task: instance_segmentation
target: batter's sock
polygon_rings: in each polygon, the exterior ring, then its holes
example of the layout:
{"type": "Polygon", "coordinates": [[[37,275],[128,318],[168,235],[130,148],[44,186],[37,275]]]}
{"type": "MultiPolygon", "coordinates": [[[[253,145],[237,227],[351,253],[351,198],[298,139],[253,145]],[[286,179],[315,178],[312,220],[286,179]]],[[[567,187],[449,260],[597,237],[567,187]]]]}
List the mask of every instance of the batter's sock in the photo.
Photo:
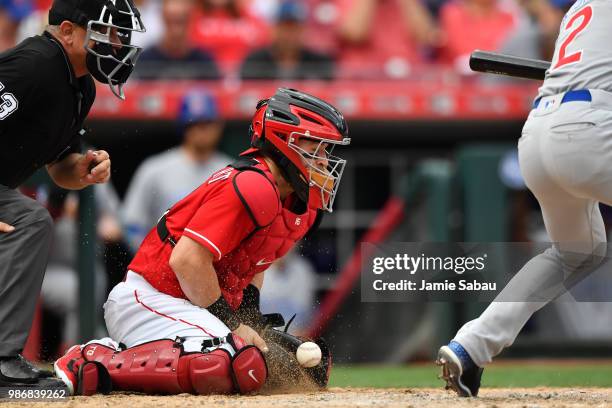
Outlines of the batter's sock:
{"type": "Polygon", "coordinates": [[[459,358],[461,362],[464,372],[475,366],[475,364],[472,359],[468,353],[461,344],[455,341],[451,341],[448,346],[459,358]]]}

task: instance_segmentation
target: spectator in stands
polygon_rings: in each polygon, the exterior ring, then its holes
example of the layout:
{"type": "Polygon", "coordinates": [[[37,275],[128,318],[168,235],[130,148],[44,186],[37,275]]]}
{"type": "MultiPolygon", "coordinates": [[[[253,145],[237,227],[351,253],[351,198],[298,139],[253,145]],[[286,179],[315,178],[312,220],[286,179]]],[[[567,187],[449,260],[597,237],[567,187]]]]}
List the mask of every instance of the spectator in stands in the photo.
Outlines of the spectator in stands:
{"type": "Polygon", "coordinates": [[[340,39],[338,35],[338,28],[342,17],[340,14],[340,5],[337,0],[309,0],[308,2],[310,11],[306,25],[305,36],[307,45],[316,50],[322,52],[335,56],[339,55],[340,39]]]}
{"type": "Polygon", "coordinates": [[[34,7],[38,10],[44,10],[48,11],[50,9],[53,0],[35,0],[34,3],[34,7]]]}
{"type": "Polygon", "coordinates": [[[195,0],[163,0],[162,10],[162,17],[164,29],[161,39],[157,44],[145,50],[142,54],[137,65],[135,74],[141,79],[218,79],[220,76],[218,68],[211,54],[194,47],[189,38],[189,24],[195,8],[195,0]]]}
{"type": "MultiPolygon", "coordinates": [[[[297,0],[306,7],[308,11],[306,21],[304,22],[303,37],[304,44],[310,49],[317,52],[333,56],[337,55],[340,47],[338,39],[337,29],[340,19],[340,11],[338,0],[297,0]]],[[[274,25],[277,19],[279,6],[284,0],[250,0],[248,4],[252,13],[268,21],[270,25],[274,25]]],[[[432,0],[422,0],[425,1],[434,1],[432,0]]]]}
{"type": "Polygon", "coordinates": [[[561,20],[566,10],[573,2],[573,0],[519,0],[518,4],[522,7],[518,14],[516,27],[499,49],[500,51],[508,54],[537,59],[551,60],[553,55],[555,42],[557,37],[561,20]]]}
{"type": "Polygon", "coordinates": [[[440,61],[453,67],[459,72],[466,74],[471,73],[469,66],[469,55],[475,49],[498,51],[504,42],[509,38],[516,26],[516,17],[513,11],[505,9],[499,0],[452,0],[441,7],[440,21],[444,42],[440,49],[440,61]]]}
{"type": "Polygon", "coordinates": [[[31,12],[27,16],[20,20],[16,35],[17,35],[17,44],[29,37],[39,35],[45,28],[48,24],[48,15],[52,0],[45,0],[43,1],[35,1],[31,12]]]}
{"type": "MultiPolygon", "coordinates": [[[[251,0],[248,4],[248,8],[251,13],[264,19],[272,23],[275,21],[278,7],[280,3],[280,0],[251,0]]],[[[310,0],[305,0],[303,1],[307,2],[310,0]]]]}
{"type": "Polygon", "coordinates": [[[339,36],[343,44],[340,56],[343,75],[369,77],[382,75],[395,78],[404,78],[410,74],[413,67],[423,62],[427,49],[438,44],[440,40],[437,27],[427,8],[418,0],[339,0],[340,9],[339,36]]]}
{"type": "Polygon", "coordinates": [[[246,79],[296,79],[300,80],[307,79],[332,79],[333,73],[333,61],[329,56],[312,51],[304,45],[303,36],[304,22],[307,16],[306,6],[300,0],[285,0],[279,6],[273,34],[273,43],[268,47],[262,48],[251,53],[246,59],[241,68],[241,78],[246,79]]]}
{"type": "Polygon", "coordinates": [[[145,50],[160,41],[164,30],[164,25],[162,19],[162,6],[163,0],[134,0],[134,1],[142,16],[142,20],[146,22],[146,33],[139,33],[134,35],[132,39],[133,44],[143,47],[145,50]]]}
{"type": "Polygon", "coordinates": [[[31,0],[0,0],[0,52],[13,47],[17,44],[18,29],[21,21],[32,13],[33,7],[31,0]]]}
{"type": "Polygon", "coordinates": [[[215,171],[230,163],[230,157],[216,151],[223,131],[223,124],[220,120],[216,99],[210,94],[195,91],[185,96],[182,102],[178,123],[183,131],[183,141],[181,145],[168,151],[147,159],[137,170],[128,188],[122,210],[122,214],[127,240],[133,250],[137,249],[146,234],[169,207],[197,187],[215,171]]]}
{"type": "Polygon", "coordinates": [[[265,21],[249,12],[248,7],[238,0],[197,0],[199,5],[196,9],[191,27],[191,39],[195,45],[211,52],[224,73],[234,73],[244,58],[250,51],[268,44],[269,38],[269,28],[265,21]]]}

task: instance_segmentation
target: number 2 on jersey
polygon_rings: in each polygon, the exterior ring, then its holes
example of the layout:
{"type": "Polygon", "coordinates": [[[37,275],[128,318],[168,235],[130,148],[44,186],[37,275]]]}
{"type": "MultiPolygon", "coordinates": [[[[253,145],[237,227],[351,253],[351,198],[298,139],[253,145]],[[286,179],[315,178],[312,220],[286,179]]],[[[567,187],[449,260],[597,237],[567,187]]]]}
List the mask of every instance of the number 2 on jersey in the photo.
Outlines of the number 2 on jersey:
{"type": "MultiPolygon", "coordinates": [[[[0,104],[0,120],[4,120],[7,117],[12,113],[17,110],[18,106],[18,101],[12,93],[6,93],[0,94],[0,98],[2,101],[0,104]]],[[[5,87],[0,81],[0,93],[5,87]]]]}
{"type": "Polygon", "coordinates": [[[589,23],[592,18],[593,12],[592,8],[590,5],[583,8],[573,15],[564,28],[564,30],[568,30],[573,27],[576,22],[581,18],[582,18],[579,24],[573,29],[569,35],[561,45],[559,49],[558,59],[556,63],[554,64],[552,69],[556,69],[568,64],[578,62],[581,60],[583,51],[579,50],[566,56],[567,48],[579,33],[583,31],[589,23]]]}

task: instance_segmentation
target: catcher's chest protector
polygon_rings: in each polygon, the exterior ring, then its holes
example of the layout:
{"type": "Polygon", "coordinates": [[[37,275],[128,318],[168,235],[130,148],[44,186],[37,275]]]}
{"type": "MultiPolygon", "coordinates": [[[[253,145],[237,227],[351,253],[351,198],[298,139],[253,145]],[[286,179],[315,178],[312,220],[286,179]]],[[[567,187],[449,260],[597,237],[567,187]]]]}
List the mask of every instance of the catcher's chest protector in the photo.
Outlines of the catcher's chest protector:
{"type": "MultiPolygon", "coordinates": [[[[271,263],[285,255],[300,239],[304,237],[313,225],[317,215],[316,209],[309,208],[302,214],[296,214],[285,208],[281,208],[277,215],[266,225],[262,226],[259,220],[259,227],[233,251],[214,264],[224,296],[233,309],[238,307],[242,299],[242,292],[256,274],[266,270],[271,263]]],[[[271,173],[262,165],[239,167],[239,171],[257,171],[265,174],[268,179],[273,180],[271,173]]],[[[246,198],[245,204],[253,214],[258,214],[258,208],[246,198]]],[[[243,188],[238,184],[237,188],[243,188]]]]}
{"type": "MultiPolygon", "coordinates": [[[[245,228],[245,237],[240,244],[213,264],[217,274],[221,290],[228,303],[235,309],[239,306],[242,300],[242,291],[251,281],[255,275],[265,270],[276,260],[284,255],[302,238],[307,234],[317,219],[317,209],[307,208],[301,214],[297,214],[282,206],[273,176],[264,163],[249,158],[233,165],[234,169],[230,172],[226,169],[214,174],[202,187],[204,190],[225,184],[230,186],[239,197],[251,220],[246,226],[236,225],[235,228],[245,228]]],[[[187,298],[179,285],[177,277],[167,263],[158,268],[154,265],[141,271],[135,267],[151,284],[159,290],[174,297],[187,298]]],[[[150,233],[134,258],[133,265],[143,261],[154,264],[153,260],[160,258],[159,248],[155,247],[150,248],[146,245],[149,240],[166,241],[159,233],[159,223],[157,232],[150,233]]],[[[162,247],[163,255],[169,258],[173,247],[169,244],[162,247]]],[[[172,236],[173,241],[178,241],[179,237],[172,236]]],[[[173,217],[172,208],[169,216],[173,217]]],[[[163,216],[161,222],[166,222],[163,216]]]]}

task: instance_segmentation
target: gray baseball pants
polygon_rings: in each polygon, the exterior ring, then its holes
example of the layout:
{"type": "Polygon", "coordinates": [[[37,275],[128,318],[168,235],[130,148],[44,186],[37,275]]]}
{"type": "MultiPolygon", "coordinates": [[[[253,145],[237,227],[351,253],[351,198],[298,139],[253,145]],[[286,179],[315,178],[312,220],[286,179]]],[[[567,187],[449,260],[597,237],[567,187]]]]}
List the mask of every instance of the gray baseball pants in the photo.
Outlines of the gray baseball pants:
{"type": "Polygon", "coordinates": [[[16,190],[0,185],[0,221],[14,226],[15,230],[9,233],[0,233],[0,357],[12,356],[21,352],[29,334],[47,263],[52,237],[53,222],[47,210],[39,203],[25,196],[16,190]]]}
{"type": "Polygon", "coordinates": [[[567,289],[561,282],[589,264],[595,266],[606,253],[606,233],[598,202],[612,205],[612,93],[592,89],[592,102],[576,101],[561,103],[562,94],[542,98],[538,106],[530,112],[518,143],[520,168],[525,182],[540,204],[544,221],[552,246],[526,263],[498,296],[478,318],[467,323],[460,329],[454,340],[462,344],[477,365],[482,366],[489,362],[506,347],[511,345],[526,322],[534,313],[567,289]]]}

